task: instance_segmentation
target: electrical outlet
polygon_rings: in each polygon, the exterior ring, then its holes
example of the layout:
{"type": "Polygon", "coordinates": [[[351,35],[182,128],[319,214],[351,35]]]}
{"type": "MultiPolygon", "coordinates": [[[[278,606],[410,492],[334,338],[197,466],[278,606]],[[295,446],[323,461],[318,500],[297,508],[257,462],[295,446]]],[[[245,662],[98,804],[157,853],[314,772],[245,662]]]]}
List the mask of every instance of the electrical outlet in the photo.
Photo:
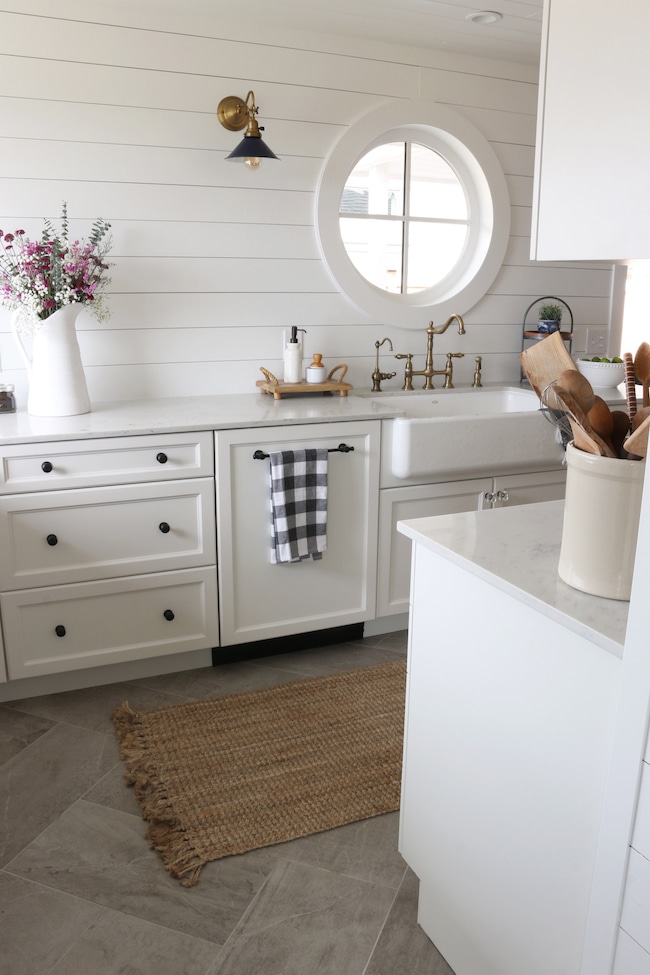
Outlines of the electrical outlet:
{"type": "Polygon", "coordinates": [[[588,355],[595,356],[595,355],[604,356],[607,354],[607,330],[600,328],[588,328],[586,332],[586,337],[585,350],[588,355]]]}

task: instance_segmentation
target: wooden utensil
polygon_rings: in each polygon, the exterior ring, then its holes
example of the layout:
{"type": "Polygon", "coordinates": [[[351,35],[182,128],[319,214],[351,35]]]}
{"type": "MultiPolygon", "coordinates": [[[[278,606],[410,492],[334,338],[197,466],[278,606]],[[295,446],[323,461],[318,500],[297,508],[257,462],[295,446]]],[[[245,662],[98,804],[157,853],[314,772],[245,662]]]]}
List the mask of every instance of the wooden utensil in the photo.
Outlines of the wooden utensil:
{"type": "MultiPolygon", "coordinates": [[[[600,455],[612,458],[616,456],[613,447],[604,441],[600,435],[594,430],[587,416],[575,399],[570,393],[556,384],[555,387],[555,395],[559,404],[565,409],[569,416],[569,421],[573,420],[580,427],[587,438],[592,441],[598,448],[600,455]]],[[[575,433],[573,422],[571,423],[572,431],[575,433]]],[[[592,449],[588,452],[594,452],[592,449]]]]}
{"type": "Polygon", "coordinates": [[[595,396],[593,405],[587,413],[587,419],[592,428],[602,439],[606,443],[611,446],[612,452],[616,455],[612,442],[612,435],[614,427],[614,422],[611,410],[605,401],[599,396],[595,396]]]}
{"type": "Polygon", "coordinates": [[[584,412],[588,413],[594,405],[595,397],[593,388],[589,380],[576,369],[566,369],[557,377],[557,384],[571,394],[581,407],[584,412]]]}
{"type": "Polygon", "coordinates": [[[629,453],[644,458],[646,457],[648,445],[648,438],[650,430],[650,416],[648,416],[627,439],[624,444],[624,449],[629,453]]]}
{"type": "Polygon", "coordinates": [[[634,360],[634,368],[637,381],[643,386],[643,406],[646,407],[650,406],[650,344],[643,342],[637,350],[634,360]]]}
{"type": "Polygon", "coordinates": [[[632,421],[637,411],[636,386],[634,366],[633,359],[631,353],[624,353],[623,358],[625,370],[625,379],[627,404],[630,421],[632,421]]]}
{"type": "Polygon", "coordinates": [[[611,439],[612,445],[617,456],[622,457],[623,445],[626,438],[630,432],[630,421],[628,415],[624,412],[620,410],[612,410],[613,426],[613,430],[611,439]]]}
{"type": "Polygon", "coordinates": [[[635,415],[631,424],[631,430],[633,431],[637,429],[650,413],[650,407],[642,407],[635,415]]]}
{"type": "Polygon", "coordinates": [[[602,456],[601,449],[594,439],[588,435],[582,427],[570,414],[568,417],[573,435],[573,443],[576,448],[595,455],[602,456]]]}
{"type": "Polygon", "coordinates": [[[559,332],[555,332],[520,353],[520,363],[524,374],[539,397],[544,389],[551,383],[557,380],[558,376],[565,370],[578,370],[559,332]]]}

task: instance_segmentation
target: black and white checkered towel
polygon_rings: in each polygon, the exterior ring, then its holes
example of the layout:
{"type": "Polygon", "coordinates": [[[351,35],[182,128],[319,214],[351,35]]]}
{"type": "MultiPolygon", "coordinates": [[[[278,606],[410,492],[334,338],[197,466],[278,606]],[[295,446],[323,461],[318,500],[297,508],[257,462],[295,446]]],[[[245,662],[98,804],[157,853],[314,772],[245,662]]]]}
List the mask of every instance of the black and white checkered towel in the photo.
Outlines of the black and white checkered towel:
{"type": "Polygon", "coordinates": [[[310,448],[305,449],[270,452],[271,517],[271,563],[295,562],[307,559],[319,560],[326,547],[327,497],[327,475],[328,449],[310,448]]]}

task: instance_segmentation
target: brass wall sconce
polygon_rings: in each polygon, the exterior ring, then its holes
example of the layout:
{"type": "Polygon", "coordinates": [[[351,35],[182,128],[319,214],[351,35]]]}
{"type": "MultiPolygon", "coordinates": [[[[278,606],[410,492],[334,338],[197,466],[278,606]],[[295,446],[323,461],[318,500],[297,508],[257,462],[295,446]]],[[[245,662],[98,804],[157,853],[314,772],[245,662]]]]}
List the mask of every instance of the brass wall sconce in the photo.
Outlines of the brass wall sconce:
{"type": "Polygon", "coordinates": [[[244,137],[237,147],[228,155],[225,159],[237,161],[241,160],[247,168],[254,170],[260,167],[262,158],[279,159],[262,139],[260,133],[264,129],[257,124],[256,116],[258,112],[253,91],[249,91],[245,100],[235,96],[229,96],[221,100],[218,106],[217,113],[220,123],[230,131],[240,131],[247,125],[244,137]]]}

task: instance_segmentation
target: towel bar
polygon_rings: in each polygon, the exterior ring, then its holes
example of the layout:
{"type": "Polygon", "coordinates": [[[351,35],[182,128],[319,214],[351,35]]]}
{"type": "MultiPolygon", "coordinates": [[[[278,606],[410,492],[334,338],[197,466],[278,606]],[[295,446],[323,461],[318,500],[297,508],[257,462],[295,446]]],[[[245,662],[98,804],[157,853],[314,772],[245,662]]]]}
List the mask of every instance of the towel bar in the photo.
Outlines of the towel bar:
{"type": "MultiPolygon", "coordinates": [[[[334,452],[348,453],[355,450],[354,446],[352,446],[342,443],[335,448],[329,448],[327,453],[334,452]]],[[[268,458],[270,455],[262,450],[257,448],[253,455],[253,459],[260,460],[268,458]]]]}

